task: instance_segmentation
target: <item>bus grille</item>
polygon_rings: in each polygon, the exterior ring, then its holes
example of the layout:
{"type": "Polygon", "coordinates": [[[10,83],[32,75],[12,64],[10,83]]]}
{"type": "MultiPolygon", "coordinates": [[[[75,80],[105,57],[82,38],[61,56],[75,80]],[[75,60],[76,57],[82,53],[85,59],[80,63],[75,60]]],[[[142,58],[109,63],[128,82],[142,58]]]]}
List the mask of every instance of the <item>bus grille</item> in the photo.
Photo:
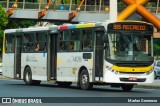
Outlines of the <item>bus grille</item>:
{"type": "Polygon", "coordinates": [[[129,78],[120,78],[120,81],[129,82],[145,82],[146,80],[146,78],[140,78],[136,80],[129,80],[129,78]]]}

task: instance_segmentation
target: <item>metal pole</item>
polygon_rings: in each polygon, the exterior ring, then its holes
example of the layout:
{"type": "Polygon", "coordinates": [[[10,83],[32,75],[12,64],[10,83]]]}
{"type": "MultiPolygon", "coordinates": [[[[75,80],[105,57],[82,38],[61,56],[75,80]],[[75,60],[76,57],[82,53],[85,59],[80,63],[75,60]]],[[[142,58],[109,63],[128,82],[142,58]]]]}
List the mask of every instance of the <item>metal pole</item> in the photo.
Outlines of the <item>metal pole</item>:
{"type": "Polygon", "coordinates": [[[100,0],[99,7],[99,13],[101,10],[102,0],[100,0]]]}
{"type": "Polygon", "coordinates": [[[39,12],[41,9],[41,4],[42,0],[39,0],[39,12]]]}
{"type": "Polygon", "coordinates": [[[87,0],[85,0],[85,4],[84,11],[86,11],[86,8],[87,0]]]}
{"type": "Polygon", "coordinates": [[[96,9],[97,1],[98,0],[94,0],[95,11],[96,13],[97,7],[96,9]]]}
{"type": "Polygon", "coordinates": [[[25,0],[23,0],[23,11],[25,7],[25,0]]]}
{"type": "Polygon", "coordinates": [[[159,0],[157,0],[157,4],[156,15],[158,13],[159,5],[159,0]]]}
{"type": "Polygon", "coordinates": [[[72,7],[72,0],[70,0],[70,6],[69,11],[73,10],[71,9],[72,7]]]}
{"type": "Polygon", "coordinates": [[[117,20],[117,0],[110,0],[110,4],[109,8],[110,6],[109,19],[112,20],[117,20]]]}
{"type": "Polygon", "coordinates": [[[7,0],[7,11],[9,8],[9,0],[7,0]]]}

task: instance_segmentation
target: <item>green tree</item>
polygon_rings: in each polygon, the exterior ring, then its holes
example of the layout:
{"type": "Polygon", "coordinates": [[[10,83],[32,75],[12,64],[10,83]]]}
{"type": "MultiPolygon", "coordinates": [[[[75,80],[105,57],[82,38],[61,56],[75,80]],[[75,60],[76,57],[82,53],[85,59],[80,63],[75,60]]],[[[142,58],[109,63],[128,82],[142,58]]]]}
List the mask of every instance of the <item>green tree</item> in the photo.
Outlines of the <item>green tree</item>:
{"type": "Polygon", "coordinates": [[[8,19],[7,15],[5,11],[1,5],[0,3],[0,53],[1,55],[2,47],[3,36],[3,32],[5,28],[5,27],[8,23],[8,19]]]}
{"type": "Polygon", "coordinates": [[[36,22],[35,21],[25,20],[9,20],[9,22],[5,28],[8,29],[22,28],[28,28],[30,26],[35,26],[36,22]]]}
{"type": "Polygon", "coordinates": [[[159,55],[160,57],[160,39],[154,39],[154,44],[153,42],[154,46],[154,55],[158,57],[159,55]]]}

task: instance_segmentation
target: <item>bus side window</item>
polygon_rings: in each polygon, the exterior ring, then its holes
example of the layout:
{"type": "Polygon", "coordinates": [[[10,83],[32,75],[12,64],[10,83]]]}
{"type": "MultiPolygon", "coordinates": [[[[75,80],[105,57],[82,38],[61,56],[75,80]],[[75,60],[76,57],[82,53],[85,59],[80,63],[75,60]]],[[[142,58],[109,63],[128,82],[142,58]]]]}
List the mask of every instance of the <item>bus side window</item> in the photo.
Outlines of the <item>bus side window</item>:
{"type": "Polygon", "coordinates": [[[91,50],[92,50],[92,30],[90,29],[86,29],[88,30],[83,30],[82,33],[82,50],[86,51],[91,50]]]}
{"type": "Polygon", "coordinates": [[[14,35],[6,35],[6,52],[14,52],[14,35]]]}
{"type": "Polygon", "coordinates": [[[35,51],[38,52],[38,51],[43,52],[41,51],[46,51],[46,33],[44,32],[38,32],[40,33],[36,33],[36,47],[35,51]]]}
{"type": "Polygon", "coordinates": [[[80,30],[76,29],[72,30],[71,29],[70,37],[71,35],[70,40],[70,50],[73,51],[79,51],[81,47],[80,48],[81,34],[80,30]]]}
{"type": "Polygon", "coordinates": [[[34,51],[37,52],[38,52],[40,48],[40,45],[37,41],[34,51]]]}
{"type": "Polygon", "coordinates": [[[33,48],[35,40],[34,42],[34,33],[25,33],[23,37],[23,51],[28,52],[33,52],[33,48]]]}

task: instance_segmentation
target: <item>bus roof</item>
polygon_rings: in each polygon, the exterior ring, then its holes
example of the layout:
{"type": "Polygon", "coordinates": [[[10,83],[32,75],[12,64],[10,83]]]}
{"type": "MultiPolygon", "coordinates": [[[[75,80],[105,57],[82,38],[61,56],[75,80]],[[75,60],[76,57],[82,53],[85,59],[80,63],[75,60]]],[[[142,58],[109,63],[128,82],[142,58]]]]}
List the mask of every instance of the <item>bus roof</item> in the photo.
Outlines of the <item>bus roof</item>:
{"type": "Polygon", "coordinates": [[[5,33],[11,33],[22,32],[26,32],[39,31],[52,30],[57,30],[58,28],[58,26],[56,25],[50,25],[52,26],[38,27],[33,27],[25,28],[13,29],[9,29],[5,30],[5,33]]]}
{"type": "Polygon", "coordinates": [[[79,24],[74,24],[62,25],[58,27],[59,30],[63,30],[72,29],[82,28],[86,28],[93,27],[102,26],[102,23],[97,23],[99,22],[95,23],[91,23],[79,24]]]}

